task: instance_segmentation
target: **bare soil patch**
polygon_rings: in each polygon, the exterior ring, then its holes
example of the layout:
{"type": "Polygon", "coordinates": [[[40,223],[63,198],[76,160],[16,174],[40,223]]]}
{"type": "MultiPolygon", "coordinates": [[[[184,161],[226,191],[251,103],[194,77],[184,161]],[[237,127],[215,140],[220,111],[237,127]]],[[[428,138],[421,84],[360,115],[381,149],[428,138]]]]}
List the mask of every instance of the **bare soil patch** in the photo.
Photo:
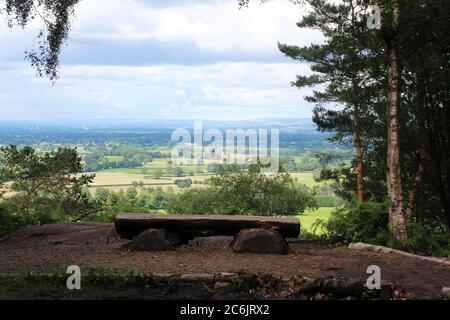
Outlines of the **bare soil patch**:
{"type": "Polygon", "coordinates": [[[441,298],[441,288],[450,286],[450,268],[444,265],[391,254],[351,250],[345,246],[335,245],[314,241],[295,241],[290,243],[290,254],[284,255],[252,254],[248,253],[240,254],[234,253],[230,250],[215,249],[186,245],[179,247],[176,251],[156,252],[132,252],[121,248],[128,240],[121,240],[114,234],[114,224],[88,223],[35,226],[19,230],[0,238],[0,273],[18,273],[30,271],[58,269],[71,264],[82,266],[104,266],[116,269],[143,271],[158,273],[178,274],[236,272],[268,274],[284,278],[303,276],[313,278],[340,277],[363,280],[367,279],[366,269],[370,265],[378,265],[381,269],[383,281],[391,282],[399,285],[407,291],[411,298],[426,299],[441,298]]]}

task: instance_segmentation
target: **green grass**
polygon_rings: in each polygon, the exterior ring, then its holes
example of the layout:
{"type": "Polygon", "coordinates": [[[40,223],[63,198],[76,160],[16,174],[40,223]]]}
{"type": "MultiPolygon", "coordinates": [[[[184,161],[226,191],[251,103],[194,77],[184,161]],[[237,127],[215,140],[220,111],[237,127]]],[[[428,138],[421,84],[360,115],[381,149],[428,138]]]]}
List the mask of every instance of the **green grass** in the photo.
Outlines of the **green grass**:
{"type": "MultiPolygon", "coordinates": [[[[301,226],[301,230],[307,231],[311,233],[313,233],[313,225],[318,219],[326,221],[330,218],[331,214],[335,209],[326,207],[322,207],[316,210],[308,211],[307,210],[304,214],[297,216],[300,220],[301,226]]],[[[320,235],[323,233],[323,230],[319,229],[317,230],[316,230],[315,234],[320,235]]]]}
{"type": "Polygon", "coordinates": [[[155,159],[151,162],[146,163],[144,167],[125,168],[121,168],[105,169],[98,172],[111,172],[118,173],[137,174],[141,174],[145,172],[146,175],[153,175],[156,170],[160,170],[164,176],[173,176],[173,171],[177,166],[183,169],[185,176],[188,176],[191,171],[196,175],[205,173],[207,170],[207,165],[203,165],[199,166],[195,165],[179,165],[172,164],[170,167],[168,163],[169,159],[155,159]],[[201,170],[201,172],[198,171],[201,170]]]}
{"type": "Polygon", "coordinates": [[[160,152],[162,154],[167,155],[171,155],[172,151],[172,149],[168,148],[163,148],[159,149],[151,150],[154,152],[160,152]]]}
{"type": "Polygon", "coordinates": [[[115,168],[111,169],[106,169],[98,171],[100,172],[107,172],[120,173],[137,174],[143,174],[142,172],[142,168],[115,168]]]}
{"type": "Polygon", "coordinates": [[[319,182],[315,181],[314,176],[315,175],[311,172],[300,172],[298,173],[289,173],[297,182],[305,185],[311,188],[311,187],[318,186],[322,184],[324,184],[324,182],[319,182]]]}

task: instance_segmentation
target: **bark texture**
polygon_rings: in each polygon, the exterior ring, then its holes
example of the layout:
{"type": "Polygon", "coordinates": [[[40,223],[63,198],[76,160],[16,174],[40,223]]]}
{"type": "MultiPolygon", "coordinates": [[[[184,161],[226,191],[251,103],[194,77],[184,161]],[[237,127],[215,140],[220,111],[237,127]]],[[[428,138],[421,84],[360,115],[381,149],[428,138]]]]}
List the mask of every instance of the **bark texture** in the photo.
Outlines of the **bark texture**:
{"type": "Polygon", "coordinates": [[[398,38],[399,9],[397,5],[393,10],[393,26],[384,32],[384,37],[388,68],[388,85],[387,108],[388,132],[387,159],[387,179],[388,195],[390,199],[389,217],[393,235],[397,243],[403,243],[407,238],[406,220],[404,212],[404,200],[401,175],[400,154],[400,101],[401,97],[400,86],[401,75],[397,40],[398,38]]]}
{"type": "Polygon", "coordinates": [[[357,162],[357,200],[359,204],[363,204],[365,200],[364,196],[363,175],[363,150],[361,137],[359,125],[359,121],[356,110],[355,111],[353,119],[354,127],[353,137],[354,141],[355,151],[357,162]]]}

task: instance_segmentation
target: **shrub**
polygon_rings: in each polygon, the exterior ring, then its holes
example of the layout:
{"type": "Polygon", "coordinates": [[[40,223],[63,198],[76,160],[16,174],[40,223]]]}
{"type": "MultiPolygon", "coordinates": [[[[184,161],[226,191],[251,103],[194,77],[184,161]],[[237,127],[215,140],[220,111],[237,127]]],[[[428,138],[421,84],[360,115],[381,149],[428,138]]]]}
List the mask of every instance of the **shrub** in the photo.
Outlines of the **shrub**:
{"type": "Polygon", "coordinates": [[[222,214],[221,210],[224,203],[222,194],[212,189],[208,188],[209,189],[190,189],[178,194],[175,194],[170,197],[166,206],[167,211],[172,214],[222,214]]]}
{"type": "Polygon", "coordinates": [[[12,230],[21,226],[19,219],[12,214],[3,203],[0,203],[0,235],[2,235],[6,233],[11,230],[12,230]]]}
{"type": "Polygon", "coordinates": [[[314,198],[316,202],[317,207],[336,207],[341,206],[345,204],[345,201],[338,197],[335,196],[323,195],[318,194],[320,195],[315,195],[314,198]]]}
{"type": "Polygon", "coordinates": [[[388,226],[389,219],[388,212],[388,203],[367,202],[367,203],[339,209],[333,212],[329,220],[325,222],[319,222],[325,231],[325,237],[334,242],[341,242],[348,243],[358,241],[383,245],[390,245],[390,240],[388,226]]]}
{"type": "Polygon", "coordinates": [[[249,172],[236,173],[232,172],[213,177],[209,181],[208,187],[200,189],[188,190],[178,194],[170,199],[166,208],[169,213],[182,214],[186,213],[207,214],[275,215],[294,215],[304,212],[305,209],[315,207],[315,203],[310,189],[302,185],[296,185],[288,174],[267,175],[257,172],[249,172]]]}
{"type": "Polygon", "coordinates": [[[447,257],[450,256],[450,232],[436,229],[432,229],[423,225],[416,223],[411,223],[408,225],[409,237],[406,242],[405,246],[408,250],[418,254],[423,254],[427,255],[447,257]]]}
{"type": "MultiPolygon", "coordinates": [[[[333,212],[329,220],[325,222],[321,221],[314,226],[322,226],[325,230],[324,235],[329,241],[346,243],[355,242],[362,242],[393,247],[393,242],[390,236],[389,227],[388,203],[367,202],[367,203],[350,207],[343,208],[333,212]]],[[[437,256],[450,256],[450,233],[442,229],[434,228],[417,223],[408,223],[408,240],[404,243],[402,248],[417,254],[437,256]]]]}
{"type": "Polygon", "coordinates": [[[174,181],[176,185],[180,188],[189,188],[191,187],[193,183],[191,179],[190,178],[188,179],[177,179],[174,181]]]}
{"type": "Polygon", "coordinates": [[[55,207],[53,211],[46,207],[42,207],[41,210],[32,210],[25,212],[16,212],[14,206],[8,202],[4,202],[0,204],[0,235],[6,234],[6,233],[24,226],[40,224],[44,224],[60,222],[67,222],[69,218],[64,214],[63,210],[55,207]]]}

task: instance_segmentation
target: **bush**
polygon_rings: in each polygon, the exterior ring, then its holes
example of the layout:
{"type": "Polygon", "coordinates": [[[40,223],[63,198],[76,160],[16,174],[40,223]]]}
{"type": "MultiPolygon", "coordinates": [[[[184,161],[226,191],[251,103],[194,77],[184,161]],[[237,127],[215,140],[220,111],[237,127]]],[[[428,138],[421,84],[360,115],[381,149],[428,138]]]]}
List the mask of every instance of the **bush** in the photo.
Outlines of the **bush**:
{"type": "MultiPolygon", "coordinates": [[[[367,203],[344,208],[333,212],[330,218],[327,222],[320,221],[314,226],[322,226],[325,231],[324,235],[329,241],[346,243],[355,242],[362,242],[393,247],[394,245],[389,232],[389,224],[388,203],[367,202],[367,203]]],[[[432,229],[430,227],[415,223],[408,223],[408,240],[403,244],[403,248],[411,252],[424,255],[441,256],[445,257],[450,256],[450,232],[436,228],[432,229]]]]}
{"type": "Polygon", "coordinates": [[[333,212],[329,220],[325,222],[319,222],[325,231],[324,236],[334,242],[341,242],[348,243],[357,241],[383,245],[391,245],[388,227],[389,218],[388,211],[388,203],[367,202],[365,204],[339,209],[333,212]]]}
{"type": "Polygon", "coordinates": [[[409,237],[405,245],[408,250],[413,252],[417,254],[421,254],[446,257],[450,256],[450,232],[446,231],[437,230],[433,230],[420,224],[416,223],[411,223],[408,225],[409,237]]]}
{"type": "Polygon", "coordinates": [[[6,233],[23,225],[18,217],[17,217],[11,213],[3,203],[0,203],[0,236],[6,233]]]}
{"type": "Polygon", "coordinates": [[[59,208],[55,208],[52,210],[46,207],[41,208],[41,210],[31,210],[27,212],[16,212],[14,207],[9,202],[5,201],[5,202],[0,203],[0,236],[9,232],[25,226],[32,225],[47,224],[61,222],[67,222],[69,218],[64,214],[63,210],[59,208]]]}
{"type": "Polygon", "coordinates": [[[174,181],[176,185],[180,188],[189,188],[191,187],[193,183],[191,179],[190,178],[188,179],[177,179],[174,181]]]}
{"type": "Polygon", "coordinates": [[[320,194],[314,196],[314,199],[316,202],[317,207],[337,207],[341,206],[345,204],[345,201],[338,197],[334,196],[324,195],[320,195],[320,194]]]}
{"type": "Polygon", "coordinates": [[[169,213],[180,214],[219,214],[242,215],[295,215],[304,212],[305,209],[316,207],[312,194],[309,188],[305,186],[295,184],[289,174],[266,175],[258,172],[249,172],[236,173],[232,172],[213,177],[209,181],[208,187],[199,189],[187,190],[174,196],[169,200],[166,208],[169,213]]]}
{"type": "Polygon", "coordinates": [[[83,221],[89,221],[100,222],[109,223],[114,222],[117,212],[113,211],[100,211],[102,212],[97,212],[99,213],[92,214],[83,219],[83,221]]]}

